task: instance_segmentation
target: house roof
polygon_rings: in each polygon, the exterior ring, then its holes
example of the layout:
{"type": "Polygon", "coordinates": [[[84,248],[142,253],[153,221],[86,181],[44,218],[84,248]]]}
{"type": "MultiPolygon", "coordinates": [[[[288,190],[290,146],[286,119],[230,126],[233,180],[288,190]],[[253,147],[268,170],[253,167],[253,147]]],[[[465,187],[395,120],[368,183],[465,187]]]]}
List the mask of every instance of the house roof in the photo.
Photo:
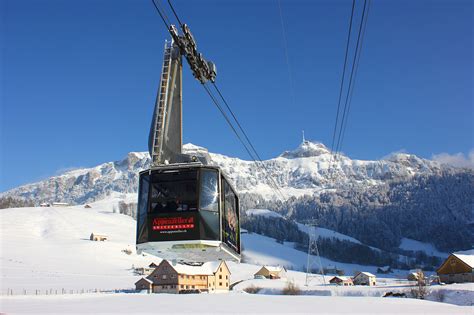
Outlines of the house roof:
{"type": "Polygon", "coordinates": [[[200,266],[194,266],[185,264],[177,263],[171,266],[179,273],[177,274],[196,275],[212,275],[216,272],[219,267],[223,262],[221,261],[213,261],[211,262],[207,262],[203,264],[200,266]]]}
{"type": "Polygon", "coordinates": [[[136,284],[141,281],[144,280],[148,282],[148,283],[152,283],[154,282],[149,279],[145,278],[142,277],[142,278],[138,280],[135,284],[136,284]]]}
{"type": "Polygon", "coordinates": [[[263,268],[264,268],[271,272],[279,272],[283,271],[283,268],[280,266],[272,266],[264,265],[263,268]]]}
{"type": "Polygon", "coordinates": [[[374,277],[376,276],[368,272],[360,272],[355,276],[359,276],[357,275],[362,274],[369,277],[374,277]]]}
{"type": "Polygon", "coordinates": [[[345,276],[334,276],[330,281],[335,278],[337,278],[343,281],[353,280],[349,277],[345,276]]]}
{"type": "Polygon", "coordinates": [[[466,264],[472,268],[474,268],[474,255],[472,254],[463,254],[453,253],[453,255],[457,257],[457,258],[461,260],[466,264]]]}

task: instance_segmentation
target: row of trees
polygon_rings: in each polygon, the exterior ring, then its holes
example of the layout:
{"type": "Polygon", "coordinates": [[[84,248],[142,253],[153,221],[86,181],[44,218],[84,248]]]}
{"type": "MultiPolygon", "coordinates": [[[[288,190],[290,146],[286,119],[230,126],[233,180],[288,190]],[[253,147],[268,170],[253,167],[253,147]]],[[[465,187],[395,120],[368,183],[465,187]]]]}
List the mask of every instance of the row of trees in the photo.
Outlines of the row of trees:
{"type": "Polygon", "coordinates": [[[0,209],[12,208],[27,207],[33,207],[34,203],[31,201],[17,198],[9,197],[1,197],[0,200],[0,209]]]}

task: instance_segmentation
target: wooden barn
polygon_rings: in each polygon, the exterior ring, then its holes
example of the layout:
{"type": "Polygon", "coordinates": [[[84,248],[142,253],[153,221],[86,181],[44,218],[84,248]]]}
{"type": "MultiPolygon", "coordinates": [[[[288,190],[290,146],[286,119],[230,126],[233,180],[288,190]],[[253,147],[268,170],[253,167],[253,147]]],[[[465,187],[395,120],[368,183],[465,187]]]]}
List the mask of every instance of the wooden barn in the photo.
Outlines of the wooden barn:
{"type": "Polygon", "coordinates": [[[468,254],[459,254],[453,253],[447,258],[437,270],[437,273],[441,282],[448,283],[455,283],[474,282],[474,255],[468,254]]]}

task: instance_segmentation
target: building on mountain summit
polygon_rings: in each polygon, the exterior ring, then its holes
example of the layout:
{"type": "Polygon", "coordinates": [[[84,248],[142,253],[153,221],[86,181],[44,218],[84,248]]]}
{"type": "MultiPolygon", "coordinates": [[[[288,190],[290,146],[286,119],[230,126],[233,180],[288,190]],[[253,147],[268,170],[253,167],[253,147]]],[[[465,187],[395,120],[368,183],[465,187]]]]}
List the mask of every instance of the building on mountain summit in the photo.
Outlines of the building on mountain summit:
{"type": "Polygon", "coordinates": [[[156,267],[152,273],[145,278],[139,279],[135,284],[137,290],[147,290],[154,293],[192,293],[207,292],[211,293],[228,291],[230,286],[230,271],[225,261],[208,262],[194,265],[181,263],[170,263],[166,260],[162,260],[160,264],[156,267]]]}
{"type": "Polygon", "coordinates": [[[453,283],[474,282],[474,255],[470,254],[461,254],[453,253],[447,258],[437,270],[437,274],[441,282],[448,283],[453,283]]]}

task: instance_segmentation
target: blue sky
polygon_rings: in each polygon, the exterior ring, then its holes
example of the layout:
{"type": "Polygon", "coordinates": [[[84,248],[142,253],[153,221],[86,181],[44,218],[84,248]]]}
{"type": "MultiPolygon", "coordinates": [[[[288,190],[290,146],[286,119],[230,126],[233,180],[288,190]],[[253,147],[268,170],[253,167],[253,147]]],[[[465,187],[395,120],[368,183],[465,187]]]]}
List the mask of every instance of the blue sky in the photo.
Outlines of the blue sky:
{"type": "MultiPolygon", "coordinates": [[[[161,68],[163,43],[169,36],[149,0],[18,1],[1,0],[1,65],[1,174],[0,191],[48,177],[68,168],[90,166],[122,158],[128,151],[146,151],[149,127],[161,68]]],[[[302,128],[307,137],[330,145],[332,137],[351,1],[297,1],[281,0],[288,41],[288,51],[295,87],[295,102],[291,100],[277,0],[235,1],[194,1],[174,0],[175,6],[184,22],[189,24],[203,54],[218,65],[218,84],[263,158],[273,157],[300,144],[302,128]]],[[[404,150],[430,159],[434,154],[467,154],[473,147],[473,6],[470,0],[396,1],[373,0],[366,32],[343,150],[350,158],[377,159],[395,151],[404,150]]],[[[244,158],[248,157],[202,88],[185,65],[183,94],[184,118],[184,141],[207,147],[212,151],[244,158]]]]}

